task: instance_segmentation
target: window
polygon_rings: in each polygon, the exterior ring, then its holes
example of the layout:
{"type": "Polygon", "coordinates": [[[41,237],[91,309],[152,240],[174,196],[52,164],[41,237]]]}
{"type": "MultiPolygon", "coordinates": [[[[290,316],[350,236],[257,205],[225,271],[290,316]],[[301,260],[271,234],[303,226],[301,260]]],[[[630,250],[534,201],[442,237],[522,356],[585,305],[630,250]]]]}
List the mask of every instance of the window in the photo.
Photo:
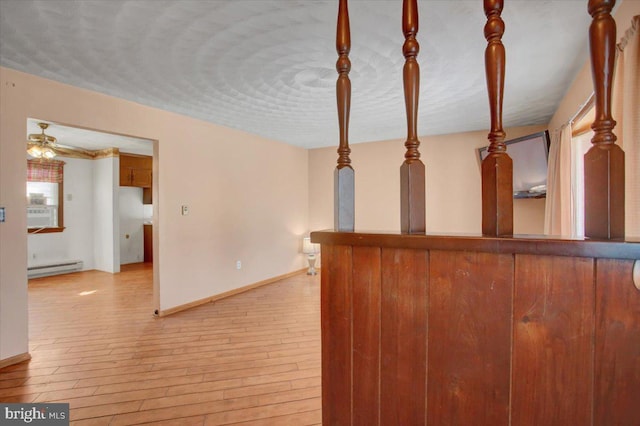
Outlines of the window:
{"type": "Polygon", "coordinates": [[[28,159],[27,172],[27,227],[29,233],[37,233],[60,232],[64,231],[63,220],[63,171],[64,161],[55,160],[28,159]]]}
{"type": "Polygon", "coordinates": [[[584,237],[584,220],[585,210],[584,193],[585,189],[584,184],[584,156],[592,145],[591,140],[594,134],[592,130],[589,130],[573,137],[571,142],[572,154],[572,184],[573,210],[573,227],[572,231],[574,236],[579,237],[584,237]]]}

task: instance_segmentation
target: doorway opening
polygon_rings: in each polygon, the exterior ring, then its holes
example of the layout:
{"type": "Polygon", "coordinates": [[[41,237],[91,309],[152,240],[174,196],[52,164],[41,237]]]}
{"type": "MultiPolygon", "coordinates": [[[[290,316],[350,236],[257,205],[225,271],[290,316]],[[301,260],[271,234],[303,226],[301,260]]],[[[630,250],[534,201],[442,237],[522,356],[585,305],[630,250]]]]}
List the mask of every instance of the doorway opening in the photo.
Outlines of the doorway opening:
{"type": "Polygon", "coordinates": [[[52,184],[38,181],[45,179],[37,173],[28,173],[27,182],[28,262],[29,278],[88,270],[97,270],[112,273],[120,273],[121,265],[146,264],[153,269],[153,310],[159,309],[159,299],[157,265],[153,263],[153,247],[157,245],[157,238],[153,238],[153,228],[158,222],[157,196],[158,190],[157,167],[158,141],[149,139],[100,131],[33,118],[27,120],[27,135],[39,132],[40,123],[47,123],[47,134],[55,138],[56,142],[52,147],[56,155],[50,159],[35,159],[28,155],[29,164],[36,168],[55,162],[58,171],[56,188],[59,192],[43,191],[52,184]],[[42,209],[56,211],[55,230],[37,216],[42,209]],[[47,196],[49,192],[57,196],[47,196]]]}

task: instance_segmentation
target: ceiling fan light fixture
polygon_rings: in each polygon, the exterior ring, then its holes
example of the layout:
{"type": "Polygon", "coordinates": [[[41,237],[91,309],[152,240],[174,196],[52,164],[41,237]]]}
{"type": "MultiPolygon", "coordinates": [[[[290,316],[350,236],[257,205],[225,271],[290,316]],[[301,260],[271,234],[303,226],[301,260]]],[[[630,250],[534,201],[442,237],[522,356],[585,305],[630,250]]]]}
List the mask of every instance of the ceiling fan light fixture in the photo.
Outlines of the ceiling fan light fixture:
{"type": "Polygon", "coordinates": [[[28,145],[27,152],[31,157],[37,158],[41,158],[43,153],[42,151],[42,147],[38,144],[33,143],[29,143],[28,145]]]}
{"type": "Polygon", "coordinates": [[[42,158],[49,159],[53,159],[56,155],[56,154],[51,148],[47,147],[45,147],[42,152],[42,158]]]}
{"type": "Polygon", "coordinates": [[[45,134],[45,130],[50,125],[46,123],[38,123],[38,125],[42,130],[42,134],[28,134],[28,144],[27,153],[31,156],[35,158],[53,159],[57,154],[54,150],[57,140],[55,137],[45,134]]]}

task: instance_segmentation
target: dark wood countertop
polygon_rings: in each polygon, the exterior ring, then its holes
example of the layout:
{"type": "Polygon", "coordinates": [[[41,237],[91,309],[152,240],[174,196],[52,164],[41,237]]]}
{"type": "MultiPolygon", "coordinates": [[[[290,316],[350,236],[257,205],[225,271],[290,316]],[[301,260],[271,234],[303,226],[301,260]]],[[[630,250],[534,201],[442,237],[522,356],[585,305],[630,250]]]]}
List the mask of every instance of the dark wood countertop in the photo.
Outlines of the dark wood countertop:
{"type": "Polygon", "coordinates": [[[433,250],[474,251],[497,253],[511,253],[606,258],[631,259],[640,259],[640,239],[630,239],[610,241],[606,240],[577,239],[542,235],[517,235],[506,237],[485,237],[479,234],[404,234],[366,231],[362,232],[338,232],[331,230],[311,232],[311,240],[315,243],[337,245],[368,246],[433,250]]]}

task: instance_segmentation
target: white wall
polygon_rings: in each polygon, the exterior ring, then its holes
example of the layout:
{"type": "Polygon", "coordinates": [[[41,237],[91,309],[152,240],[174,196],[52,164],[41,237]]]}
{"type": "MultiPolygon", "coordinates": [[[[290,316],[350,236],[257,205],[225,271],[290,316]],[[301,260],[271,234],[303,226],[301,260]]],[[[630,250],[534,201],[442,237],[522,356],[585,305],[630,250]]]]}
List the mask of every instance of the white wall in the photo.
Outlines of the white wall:
{"type": "Polygon", "coordinates": [[[143,219],[145,223],[152,223],[153,217],[153,205],[151,204],[143,204],[143,219]]]}
{"type": "MultiPolygon", "coordinates": [[[[305,258],[300,252],[300,240],[308,230],[308,154],[306,150],[239,131],[70,86],[0,67],[0,205],[6,208],[7,222],[0,224],[0,357],[4,359],[28,351],[27,297],[26,174],[25,146],[15,141],[24,141],[27,117],[58,123],[154,140],[154,266],[154,286],[157,290],[156,308],[164,310],[303,268],[305,258]],[[180,216],[181,204],[190,205],[190,216],[180,216]],[[242,270],[235,270],[236,259],[243,262],[242,270]]],[[[94,235],[94,244],[98,245],[101,235],[94,235]]],[[[117,212],[112,220],[119,221],[117,212]]]]}
{"type": "Polygon", "coordinates": [[[519,234],[541,235],[544,234],[544,226],[545,214],[546,198],[538,199],[514,199],[514,233],[519,234]]]}
{"type": "MultiPolygon", "coordinates": [[[[441,233],[481,233],[481,175],[476,149],[487,145],[487,130],[457,134],[421,137],[420,151],[426,168],[426,224],[428,232],[441,233]]],[[[400,231],[400,166],[404,159],[404,140],[394,140],[351,145],[351,158],[355,173],[355,227],[361,230],[400,231]]],[[[310,192],[310,226],[312,230],[329,229],[333,228],[333,172],[337,160],[336,147],[310,150],[309,157],[310,192]]],[[[514,233],[542,233],[544,221],[544,200],[514,200],[514,233]]],[[[530,126],[507,129],[507,140],[544,130],[545,126],[530,126]]]]}
{"type": "Polygon", "coordinates": [[[144,241],[143,234],[144,206],[142,201],[143,193],[143,188],[119,186],[119,221],[120,227],[119,231],[120,265],[141,262],[144,260],[144,241]]]}
{"type": "Polygon", "coordinates": [[[118,195],[119,175],[119,157],[109,157],[92,161],[94,165],[93,172],[93,202],[94,208],[93,212],[94,224],[93,234],[94,238],[94,267],[98,270],[115,273],[120,271],[119,228],[119,199],[118,195]]]}
{"type": "Polygon", "coordinates": [[[56,233],[37,233],[28,235],[28,266],[67,260],[83,260],[83,270],[97,269],[112,272],[118,271],[115,251],[119,250],[120,264],[142,262],[144,253],[142,227],[144,212],[142,201],[142,188],[128,187],[116,187],[116,192],[108,186],[118,174],[113,174],[114,160],[92,160],[58,157],[65,162],[64,169],[64,232],[56,233]],[[111,215],[118,205],[120,231],[117,238],[108,235],[110,229],[117,233],[111,215]],[[118,194],[118,203],[114,203],[114,194],[118,194]],[[99,203],[99,211],[94,207],[94,203],[99,203]],[[124,238],[128,234],[130,238],[124,238]]]}
{"type": "Polygon", "coordinates": [[[28,234],[28,266],[63,260],[83,260],[83,270],[94,269],[93,208],[93,162],[89,160],[59,157],[59,159],[65,162],[64,168],[63,201],[64,211],[64,232],[54,233],[44,233],[28,234]]]}
{"type": "Polygon", "coordinates": [[[118,187],[116,181],[119,177],[115,158],[92,160],[59,157],[65,162],[64,171],[64,232],[32,234],[28,234],[28,266],[63,260],[83,260],[83,270],[95,269],[111,272],[119,272],[119,264],[139,262],[143,260],[143,244],[142,225],[143,217],[142,188],[118,187]],[[120,232],[116,229],[117,224],[120,224],[120,232]],[[124,238],[126,234],[130,235],[129,239],[124,238]],[[118,221],[113,220],[118,215],[118,221]]]}
{"type": "Polygon", "coordinates": [[[23,144],[14,141],[24,141],[27,117],[20,111],[11,109],[11,99],[4,93],[13,89],[10,83],[8,87],[0,68],[0,129],[0,206],[5,208],[6,221],[0,224],[0,360],[28,353],[27,269],[26,173],[27,169],[23,144]],[[12,127],[4,124],[9,122],[16,123],[12,127]]]}
{"type": "MultiPolygon", "coordinates": [[[[560,130],[563,125],[569,122],[593,94],[593,81],[590,61],[587,61],[578,73],[560,102],[548,126],[551,135],[560,130]]],[[[618,2],[614,13],[617,29],[617,42],[624,36],[624,32],[630,28],[632,22],[632,18],[640,13],[640,1],[636,0],[626,0],[618,2]]],[[[557,207],[553,211],[548,214],[553,214],[554,218],[551,222],[549,233],[552,235],[569,235],[572,231],[567,221],[561,219],[561,209],[557,207]]],[[[612,130],[614,134],[620,137],[620,128],[617,127],[612,130]]],[[[568,185],[562,197],[570,197],[568,185]]],[[[615,114],[614,110],[614,120],[619,119],[615,114]]],[[[627,228],[627,236],[631,236],[630,235],[627,228]]],[[[629,204],[625,208],[630,209],[629,204]]],[[[553,143],[556,138],[552,138],[553,143]]]]}
{"type": "MultiPolygon", "coordinates": [[[[583,66],[566,92],[554,114],[548,126],[550,133],[557,130],[577,113],[582,105],[586,102],[593,92],[593,85],[591,65],[589,60],[583,66]]],[[[623,36],[624,32],[630,27],[633,16],[640,14],[640,1],[636,0],[625,0],[623,1],[618,1],[615,11],[614,16],[617,28],[617,41],[623,36]]]]}

